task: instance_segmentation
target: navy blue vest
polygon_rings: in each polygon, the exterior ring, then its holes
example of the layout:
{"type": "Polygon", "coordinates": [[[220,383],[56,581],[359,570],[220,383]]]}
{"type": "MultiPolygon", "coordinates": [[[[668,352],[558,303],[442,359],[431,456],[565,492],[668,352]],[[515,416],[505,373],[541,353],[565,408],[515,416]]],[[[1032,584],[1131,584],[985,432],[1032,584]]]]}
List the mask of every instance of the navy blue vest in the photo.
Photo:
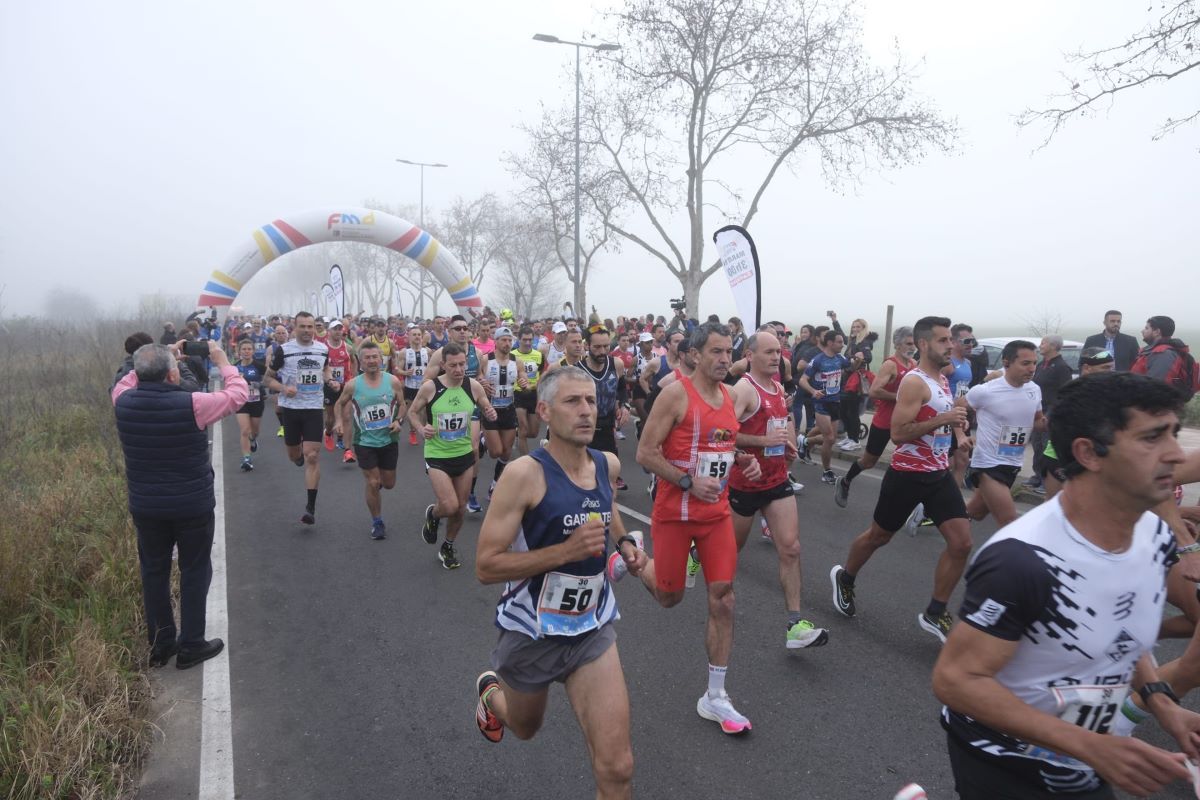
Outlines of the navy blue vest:
{"type": "Polygon", "coordinates": [[[206,432],[197,427],[191,394],[171,383],[142,383],[121,395],[115,405],[116,423],[125,458],[130,512],[135,517],[174,519],[201,516],[212,512],[215,506],[213,479],[206,432]]]}

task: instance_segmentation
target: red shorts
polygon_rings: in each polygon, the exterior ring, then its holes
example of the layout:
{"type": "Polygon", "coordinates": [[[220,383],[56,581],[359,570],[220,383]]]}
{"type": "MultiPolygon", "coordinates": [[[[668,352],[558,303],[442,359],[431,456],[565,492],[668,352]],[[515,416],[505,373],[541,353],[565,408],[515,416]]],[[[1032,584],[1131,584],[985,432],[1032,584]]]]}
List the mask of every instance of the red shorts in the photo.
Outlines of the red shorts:
{"type": "Polygon", "coordinates": [[[668,592],[681,592],[685,588],[686,564],[689,550],[694,541],[701,563],[706,583],[732,582],[736,571],[737,548],[730,514],[716,520],[704,522],[665,521],[652,518],[651,529],[657,589],[668,592]]]}

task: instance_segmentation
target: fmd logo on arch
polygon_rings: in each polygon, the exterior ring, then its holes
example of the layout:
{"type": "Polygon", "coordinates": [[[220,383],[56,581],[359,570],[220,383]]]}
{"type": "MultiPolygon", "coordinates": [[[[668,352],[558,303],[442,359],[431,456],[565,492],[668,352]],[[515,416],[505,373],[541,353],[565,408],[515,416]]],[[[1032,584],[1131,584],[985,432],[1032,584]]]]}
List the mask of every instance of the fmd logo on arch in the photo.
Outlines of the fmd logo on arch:
{"type": "Polygon", "coordinates": [[[327,222],[327,228],[332,229],[335,224],[372,225],[375,223],[374,213],[369,213],[361,218],[356,215],[336,212],[329,215],[327,222]]]}

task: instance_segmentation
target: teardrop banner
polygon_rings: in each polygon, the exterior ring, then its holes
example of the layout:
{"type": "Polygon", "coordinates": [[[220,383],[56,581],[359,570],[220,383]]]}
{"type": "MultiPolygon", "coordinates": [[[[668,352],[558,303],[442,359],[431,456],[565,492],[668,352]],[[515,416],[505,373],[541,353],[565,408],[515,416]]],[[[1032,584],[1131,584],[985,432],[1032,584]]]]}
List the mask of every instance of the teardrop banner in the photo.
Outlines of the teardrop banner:
{"type": "Polygon", "coordinates": [[[752,237],[743,227],[729,224],[714,233],[713,240],[717,246],[723,269],[729,282],[738,312],[743,321],[754,320],[754,331],[761,325],[761,278],[758,255],[752,237]]]}
{"type": "Polygon", "coordinates": [[[335,264],[330,268],[330,284],[333,290],[336,308],[336,313],[338,317],[344,316],[345,303],[344,284],[344,277],[341,269],[339,265],[335,264]]]}
{"type": "Polygon", "coordinates": [[[336,295],[333,288],[330,283],[324,283],[321,288],[321,295],[324,306],[324,311],[326,315],[332,315],[340,317],[345,316],[339,313],[336,300],[336,295]]]}

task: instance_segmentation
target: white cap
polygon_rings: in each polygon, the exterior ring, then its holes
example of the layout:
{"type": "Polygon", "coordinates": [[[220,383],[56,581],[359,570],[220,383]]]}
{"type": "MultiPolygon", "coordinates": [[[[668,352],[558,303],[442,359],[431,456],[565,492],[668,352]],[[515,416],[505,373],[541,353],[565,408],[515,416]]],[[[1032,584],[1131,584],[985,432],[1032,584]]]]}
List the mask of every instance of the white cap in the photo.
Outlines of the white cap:
{"type": "Polygon", "coordinates": [[[340,319],[334,318],[328,325],[329,328],[344,328],[344,323],[340,319]]]}
{"type": "Polygon", "coordinates": [[[408,323],[407,328],[409,330],[420,327],[417,323],[413,323],[412,322],[408,323]]]}
{"type": "Polygon", "coordinates": [[[514,337],[511,329],[505,326],[501,326],[493,332],[493,339],[497,339],[503,337],[514,337]]]}
{"type": "Polygon", "coordinates": [[[655,337],[649,332],[642,332],[638,338],[639,343],[646,342],[653,342],[655,337]]]}
{"type": "Polygon", "coordinates": [[[243,330],[244,329],[251,329],[253,328],[253,324],[251,322],[247,322],[242,325],[243,330]]]}
{"type": "Polygon", "coordinates": [[[564,322],[558,321],[560,322],[555,322],[552,328],[552,332],[555,334],[562,333],[567,331],[567,327],[564,322]]]}

